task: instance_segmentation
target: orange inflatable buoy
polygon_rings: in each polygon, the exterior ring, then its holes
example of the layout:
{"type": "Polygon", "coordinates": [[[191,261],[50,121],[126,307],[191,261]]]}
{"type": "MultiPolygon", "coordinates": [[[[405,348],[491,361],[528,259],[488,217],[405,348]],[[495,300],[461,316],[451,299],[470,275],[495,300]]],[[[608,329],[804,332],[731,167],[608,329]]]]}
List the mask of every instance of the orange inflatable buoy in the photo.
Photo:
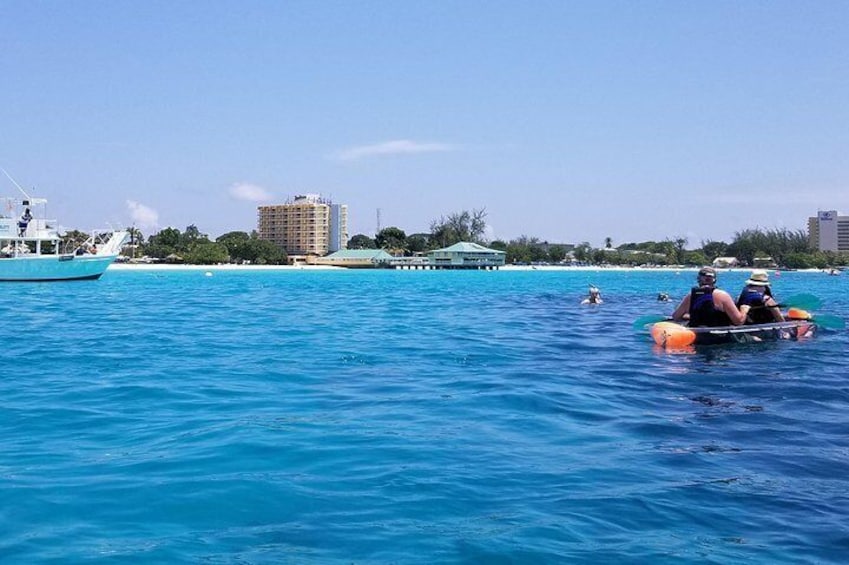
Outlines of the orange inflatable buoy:
{"type": "Polygon", "coordinates": [[[811,314],[805,310],[798,308],[789,308],[787,315],[787,318],[791,320],[811,320],[811,314]]]}
{"type": "Polygon", "coordinates": [[[668,349],[675,349],[684,348],[693,344],[696,339],[696,333],[689,329],[679,324],[671,322],[660,322],[655,324],[651,328],[651,335],[656,344],[668,349]]]}

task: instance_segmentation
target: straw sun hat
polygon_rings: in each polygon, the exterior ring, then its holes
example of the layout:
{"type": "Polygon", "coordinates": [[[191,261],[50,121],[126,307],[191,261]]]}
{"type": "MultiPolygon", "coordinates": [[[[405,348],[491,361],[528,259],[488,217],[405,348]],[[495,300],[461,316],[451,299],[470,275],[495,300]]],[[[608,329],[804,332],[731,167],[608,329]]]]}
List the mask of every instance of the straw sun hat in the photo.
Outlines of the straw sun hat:
{"type": "Polygon", "coordinates": [[[766,270],[757,269],[752,271],[750,278],[746,282],[747,285],[763,286],[767,286],[770,284],[769,280],[769,276],[766,270]]]}

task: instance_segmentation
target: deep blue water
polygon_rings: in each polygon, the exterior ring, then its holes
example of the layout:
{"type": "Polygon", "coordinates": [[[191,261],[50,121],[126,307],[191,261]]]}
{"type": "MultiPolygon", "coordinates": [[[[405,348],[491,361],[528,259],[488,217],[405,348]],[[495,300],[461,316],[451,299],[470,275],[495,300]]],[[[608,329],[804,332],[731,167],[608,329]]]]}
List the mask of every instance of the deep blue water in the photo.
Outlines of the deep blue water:
{"type": "MultiPolygon", "coordinates": [[[[646,334],[635,334],[630,322],[647,313],[670,313],[675,303],[657,304],[656,292],[668,291],[676,302],[694,281],[691,272],[414,272],[406,271],[152,272],[110,271],[97,282],[2,285],[3,376],[0,386],[0,563],[240,563],[730,563],[845,563],[849,549],[849,331],[823,332],[811,341],[715,347],[680,356],[656,352],[646,334]],[[606,303],[597,307],[578,306],[590,282],[601,287],[606,303]]],[[[778,297],[810,291],[824,300],[822,312],[849,318],[849,274],[784,273],[773,281],[778,297]]],[[[720,274],[719,285],[736,295],[747,273],[720,274]]]]}

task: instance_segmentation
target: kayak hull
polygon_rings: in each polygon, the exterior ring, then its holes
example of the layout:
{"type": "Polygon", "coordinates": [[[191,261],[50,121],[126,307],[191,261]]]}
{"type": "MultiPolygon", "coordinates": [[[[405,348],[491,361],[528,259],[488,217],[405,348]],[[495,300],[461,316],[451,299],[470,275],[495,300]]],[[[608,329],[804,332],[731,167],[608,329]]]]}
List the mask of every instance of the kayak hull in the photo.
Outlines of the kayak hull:
{"type": "Polygon", "coordinates": [[[677,349],[689,347],[695,345],[710,345],[732,343],[748,343],[764,341],[773,341],[785,339],[793,340],[804,339],[813,336],[816,331],[816,326],[811,320],[790,320],[788,321],[764,324],[715,327],[699,327],[691,328],[681,324],[667,321],[653,324],[650,330],[653,339],[656,344],[667,349],[677,349]]]}

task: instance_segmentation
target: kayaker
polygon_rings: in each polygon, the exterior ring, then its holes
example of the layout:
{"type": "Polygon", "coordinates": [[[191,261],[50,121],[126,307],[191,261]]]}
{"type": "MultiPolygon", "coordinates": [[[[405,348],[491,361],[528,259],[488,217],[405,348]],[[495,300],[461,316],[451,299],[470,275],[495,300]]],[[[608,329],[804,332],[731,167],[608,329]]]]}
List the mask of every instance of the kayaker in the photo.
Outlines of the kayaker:
{"type": "Polygon", "coordinates": [[[596,287],[591,285],[589,288],[589,292],[588,297],[580,303],[584,305],[589,304],[600,304],[604,301],[601,299],[600,290],[596,287]]]}
{"type": "Polygon", "coordinates": [[[733,299],[726,291],[716,288],[716,270],[711,267],[703,267],[697,273],[697,286],[693,287],[690,293],[684,297],[672,315],[674,321],[689,320],[690,327],[697,327],[702,326],[715,327],[744,324],[747,316],[738,309],[733,299]]]}
{"type": "Polygon", "coordinates": [[[755,269],[751,274],[737,300],[737,305],[742,312],[747,315],[746,324],[760,324],[785,321],[777,303],[772,294],[768,272],[761,269],[755,269]]]}

